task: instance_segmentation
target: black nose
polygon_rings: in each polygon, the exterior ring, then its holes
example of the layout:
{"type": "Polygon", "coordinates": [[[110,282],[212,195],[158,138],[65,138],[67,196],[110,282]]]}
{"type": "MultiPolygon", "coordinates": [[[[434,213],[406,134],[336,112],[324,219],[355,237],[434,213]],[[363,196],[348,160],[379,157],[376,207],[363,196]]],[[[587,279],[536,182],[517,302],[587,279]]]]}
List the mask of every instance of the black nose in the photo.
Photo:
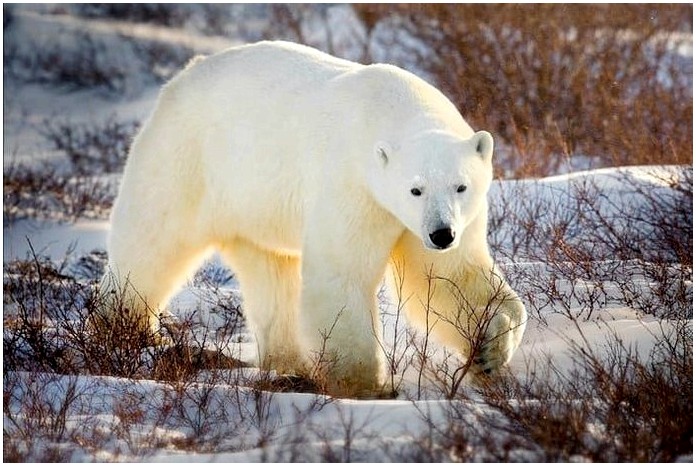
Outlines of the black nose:
{"type": "Polygon", "coordinates": [[[429,236],[433,244],[442,249],[446,248],[451,245],[455,237],[455,233],[452,229],[448,228],[444,228],[436,231],[430,234],[429,236]]]}

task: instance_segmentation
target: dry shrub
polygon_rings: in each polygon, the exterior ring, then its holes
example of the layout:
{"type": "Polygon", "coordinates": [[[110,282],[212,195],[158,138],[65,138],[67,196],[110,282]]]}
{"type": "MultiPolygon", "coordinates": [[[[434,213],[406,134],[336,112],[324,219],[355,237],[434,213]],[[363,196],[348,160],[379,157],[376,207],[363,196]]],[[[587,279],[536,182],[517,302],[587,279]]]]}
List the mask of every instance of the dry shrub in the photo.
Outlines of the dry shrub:
{"type": "Polygon", "coordinates": [[[116,195],[116,178],[108,175],[120,172],[124,166],[129,146],[139,124],[135,122],[119,122],[112,116],[102,122],[89,124],[79,124],[69,121],[45,120],[38,130],[51,146],[61,155],[59,160],[40,164],[8,163],[4,165],[3,190],[3,205],[4,221],[6,225],[23,218],[49,218],[63,221],[81,218],[107,218],[116,195]]]}
{"type": "Polygon", "coordinates": [[[106,375],[131,378],[149,378],[172,381],[191,380],[201,371],[216,369],[235,369],[246,365],[224,354],[221,350],[233,342],[242,326],[241,314],[228,312],[221,330],[204,328],[194,312],[176,324],[165,317],[161,317],[161,328],[158,333],[143,326],[141,317],[131,312],[135,307],[142,305],[127,284],[107,296],[100,292],[97,283],[104,269],[105,255],[94,253],[74,260],[68,255],[59,265],[31,250],[33,255],[27,260],[16,260],[4,265],[4,351],[3,358],[5,371],[43,371],[61,374],[106,375]],[[216,351],[208,348],[209,330],[216,335],[216,351]]]}
{"type": "Polygon", "coordinates": [[[519,177],[547,175],[558,171],[573,154],[600,158],[599,165],[620,165],[692,163],[692,67],[690,54],[682,55],[678,52],[680,32],[692,33],[692,5],[443,5],[363,5],[354,6],[372,34],[386,23],[412,37],[410,43],[387,43],[386,47],[406,47],[411,53],[412,63],[395,63],[424,70],[453,102],[474,127],[489,129],[505,143],[504,161],[498,166],[506,176],[519,177]]]}
{"type": "MultiPolygon", "coordinates": [[[[119,328],[100,324],[100,312],[105,301],[99,294],[94,283],[89,281],[79,281],[70,275],[67,260],[57,265],[47,258],[38,256],[33,250],[31,260],[16,260],[5,265],[4,274],[4,302],[6,311],[4,315],[4,362],[5,370],[43,371],[62,374],[102,374],[132,377],[143,374],[145,363],[141,357],[141,351],[152,337],[140,329],[139,322],[126,312],[115,314],[120,316],[119,328]],[[95,325],[102,329],[101,335],[95,339],[94,330],[95,325]]],[[[114,302],[114,307],[122,306],[123,302],[114,302]]]]}
{"type": "Polygon", "coordinates": [[[7,226],[20,219],[33,218],[47,218],[62,221],[84,218],[107,218],[115,198],[116,187],[112,179],[103,177],[73,175],[64,173],[53,165],[31,166],[20,164],[11,164],[5,167],[3,179],[3,223],[7,226]]]}
{"type": "Polygon", "coordinates": [[[628,344],[608,327],[605,345],[593,346],[581,330],[582,317],[568,316],[580,333],[579,340],[567,339],[571,361],[562,364],[551,355],[530,362],[525,373],[515,375],[505,372],[486,378],[478,378],[475,386],[461,387],[452,384],[453,374],[465,367],[449,358],[435,366],[432,355],[427,360],[433,374],[441,380],[436,396],[450,398],[450,402],[433,411],[423,410],[422,417],[425,428],[406,450],[398,453],[396,459],[409,461],[540,462],[670,462],[687,460],[693,452],[693,329],[689,314],[671,315],[671,320],[664,320],[654,334],[655,345],[647,354],[628,344]]]}
{"type": "Polygon", "coordinates": [[[71,462],[91,460],[142,461],[162,449],[205,452],[233,451],[242,448],[254,448],[274,435],[272,394],[252,389],[245,389],[220,378],[213,378],[206,382],[184,381],[161,383],[140,383],[135,380],[64,375],[48,372],[7,371],[3,374],[4,396],[3,451],[5,461],[49,461],[71,462]]]}
{"type": "Polygon", "coordinates": [[[607,352],[600,354],[588,347],[572,344],[573,368],[560,367],[551,362],[539,374],[531,372],[524,378],[496,378],[481,391],[487,404],[498,409],[504,416],[505,423],[493,417],[484,419],[484,425],[514,439],[516,443],[540,455],[539,461],[547,462],[583,460],[606,462],[672,462],[693,452],[693,354],[691,344],[693,334],[690,324],[682,320],[658,337],[667,347],[657,346],[648,357],[642,357],[635,348],[625,346],[618,336],[610,337],[607,352]]]}
{"type": "Polygon", "coordinates": [[[575,177],[562,184],[547,184],[543,182],[515,182],[490,205],[490,244],[495,253],[509,263],[505,267],[508,277],[524,298],[526,305],[533,315],[543,320],[549,309],[571,316],[579,310],[589,320],[608,306],[629,306],[643,316],[648,315],[670,318],[691,314],[692,306],[691,284],[693,269],[693,171],[689,166],[606,173],[600,178],[575,177]]]}
{"type": "Polygon", "coordinates": [[[86,419],[78,424],[68,422],[70,411],[86,397],[91,387],[87,386],[76,377],[71,377],[62,381],[54,374],[43,372],[14,372],[3,371],[3,460],[13,462],[72,462],[73,453],[90,447],[83,442],[91,423],[86,419]]]}
{"type": "Polygon", "coordinates": [[[119,122],[113,115],[100,124],[80,124],[52,119],[45,119],[40,128],[40,132],[56,151],[65,155],[70,163],[71,171],[80,175],[93,174],[118,173],[123,169],[132,139],[138,131],[139,123],[135,122],[119,122]]]}
{"type": "MultiPolygon", "coordinates": [[[[191,451],[216,451],[225,442],[238,448],[237,433],[264,428],[264,435],[272,436],[270,393],[262,391],[275,388],[269,375],[267,385],[254,386],[259,380],[241,371],[247,365],[227,354],[237,340],[242,324],[241,315],[228,311],[221,329],[203,326],[195,311],[177,323],[162,319],[162,328],[156,333],[142,326],[142,320],[130,311],[135,303],[124,287],[107,296],[100,293],[97,284],[105,268],[106,255],[94,253],[76,259],[68,255],[60,264],[37,255],[29,244],[32,254],[27,260],[16,260],[4,265],[4,286],[3,385],[5,421],[3,432],[5,458],[14,461],[73,461],[77,458],[110,459],[146,458],[158,449],[171,447],[191,451]],[[114,406],[106,418],[100,413],[104,406],[114,406]],[[162,381],[157,385],[139,383],[148,379],[162,381]],[[185,434],[168,434],[172,427],[185,434]]],[[[277,384],[278,390],[288,390],[287,385],[277,384]]]]}

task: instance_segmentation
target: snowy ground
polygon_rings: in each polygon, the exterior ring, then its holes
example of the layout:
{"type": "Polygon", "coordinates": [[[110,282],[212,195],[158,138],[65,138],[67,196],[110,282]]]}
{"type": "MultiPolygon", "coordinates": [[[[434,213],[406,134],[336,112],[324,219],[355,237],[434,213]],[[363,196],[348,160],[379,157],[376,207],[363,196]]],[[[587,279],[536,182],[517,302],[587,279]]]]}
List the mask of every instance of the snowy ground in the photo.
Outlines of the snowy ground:
{"type": "MultiPolygon", "coordinates": [[[[67,414],[67,429],[82,428],[112,439],[95,450],[68,443],[61,445],[73,460],[129,461],[143,459],[166,462],[308,461],[325,461],[332,458],[356,461],[390,461],[409,458],[414,444],[421,445],[432,426],[447,430],[453,402],[466,406],[474,423],[479,415],[493,415],[495,410],[464,387],[461,401],[446,401],[436,371],[419,380],[419,366],[403,363],[397,376],[398,398],[394,400],[331,400],[319,395],[256,390],[255,381],[264,376],[253,369],[210,375],[203,372],[185,387],[184,413],[166,418],[167,404],[181,395],[180,388],[166,382],[90,376],[52,376],[45,374],[21,373],[11,375],[21,380],[13,389],[14,396],[40,388],[42,397],[55,403],[77,394],[80,403],[72,404],[67,414]],[[124,409],[138,411],[126,438],[117,431],[125,421],[124,409]],[[201,445],[188,445],[186,439],[202,437],[201,445]]],[[[607,354],[614,337],[646,358],[664,332],[670,332],[676,321],[640,313],[610,291],[619,285],[600,278],[579,287],[571,281],[553,277],[562,291],[579,300],[566,308],[559,303],[532,306],[532,318],[521,346],[510,364],[511,372],[521,378],[549,368],[551,358],[562,372],[571,372],[575,344],[600,355],[607,354]],[[590,294],[599,285],[605,294],[590,318],[568,318],[586,313],[590,294]]],[[[79,221],[71,224],[18,222],[4,229],[4,261],[25,257],[28,252],[26,238],[30,239],[35,250],[54,258],[62,258],[66,250],[76,245],[75,258],[95,249],[104,250],[108,224],[102,221],[79,221]]],[[[194,310],[208,329],[224,326],[210,307],[209,291],[193,283],[181,292],[171,307],[183,320],[194,310]]],[[[242,329],[238,337],[218,342],[210,338],[207,348],[222,344],[224,353],[256,365],[253,337],[242,329]]],[[[509,272],[523,292],[531,275],[542,281],[555,276],[543,263],[518,261],[509,272]]],[[[406,361],[416,350],[406,344],[407,327],[401,322],[395,330],[393,316],[384,315],[387,341],[396,334],[399,348],[394,354],[406,353],[406,361]]],[[[553,187],[554,196],[570,196],[573,176],[531,182],[529,186],[542,193],[553,187]]],[[[582,174],[585,179],[606,181],[618,176],[616,169],[582,174]]],[[[647,296],[653,284],[648,278],[637,277],[638,286],[647,296]]],[[[224,288],[231,301],[240,299],[233,280],[224,288]]],[[[502,182],[492,193],[513,192],[515,182],[502,182]]],[[[630,186],[618,183],[603,191],[611,197],[630,186]]],[[[435,349],[431,354],[433,367],[448,357],[435,349]]],[[[8,408],[21,418],[23,406],[19,403],[8,408]]],[[[51,442],[47,440],[26,448],[45,449],[51,442]]],[[[690,278],[682,283],[691,297],[692,287],[690,278]]],[[[533,459],[530,452],[519,452],[520,460],[533,459]]],[[[627,171],[638,178],[644,175],[640,168],[627,171]]],[[[469,458],[475,460],[491,459],[483,454],[469,458]]],[[[443,452],[435,452],[436,457],[442,459],[443,452]]]]}
{"type": "MultiPolygon", "coordinates": [[[[475,425],[485,415],[495,416],[495,411],[475,390],[464,387],[458,401],[447,400],[435,368],[452,370],[452,358],[438,349],[431,349],[432,370],[403,362],[395,380],[399,395],[394,400],[334,400],[315,394],[265,391],[255,384],[265,376],[253,368],[203,372],[184,387],[160,381],[81,375],[58,376],[20,371],[4,372],[4,438],[9,438],[31,425],[24,396],[37,391],[56,411],[67,398],[63,436],[40,435],[24,445],[29,459],[43,458],[48,448],[63,452],[62,460],[194,462],[281,461],[325,461],[335,459],[362,461],[491,459],[483,450],[466,453],[422,447],[452,427],[452,404],[466,408],[466,419],[475,425]],[[429,450],[431,457],[418,456],[429,450]]],[[[522,379],[553,364],[562,372],[572,370],[573,350],[580,347],[600,355],[611,353],[609,343],[618,340],[647,359],[656,344],[685,318],[692,328],[692,267],[679,267],[677,259],[656,249],[622,257],[599,246],[603,234],[635,235],[637,241],[665,233],[641,215],[656,208],[646,192],[669,205],[691,202],[674,188],[692,181],[692,167],[654,166],[575,172],[544,179],[496,182],[491,191],[492,220],[491,239],[492,250],[530,310],[530,322],[523,342],[510,365],[512,374],[522,379]],[[674,294],[683,293],[682,309],[659,312],[661,280],[635,264],[657,263],[670,274],[674,294]],[[576,251],[596,250],[584,275],[571,255],[549,256],[561,243],[576,251]],[[552,233],[563,227],[562,242],[553,242],[552,233]],[[584,202],[589,192],[597,195],[594,202],[584,202]],[[527,229],[534,228],[535,240],[528,240],[527,229]]],[[[21,75],[4,77],[3,154],[5,168],[14,163],[48,164],[62,156],[41,136],[45,118],[64,119],[77,124],[108,120],[142,121],[153,106],[158,87],[157,79],[134,67],[134,76],[119,83],[119,94],[98,89],[72,89],[49,82],[26,84],[21,75]]],[[[56,40],[75,41],[75,30],[122,47],[110,51],[125,60],[131,52],[122,38],[143,38],[179,45],[201,54],[235,44],[234,40],[184,30],[79,19],[69,15],[49,16],[37,9],[16,12],[18,34],[34,34],[34,46],[56,40]]],[[[69,250],[73,264],[94,251],[104,251],[109,224],[104,217],[68,220],[21,218],[5,223],[3,230],[3,257],[6,273],[9,262],[30,259],[30,249],[59,263],[69,250]]],[[[211,290],[194,279],[172,302],[172,311],[183,320],[193,314],[206,325],[206,347],[221,349],[228,355],[256,365],[254,338],[241,327],[235,337],[216,342],[214,332],[225,324],[211,304],[211,290]]],[[[383,302],[386,340],[397,345],[388,349],[410,361],[417,349],[408,342],[413,333],[400,318],[396,323],[393,304],[387,297],[383,302]]],[[[223,281],[221,294],[237,304],[241,300],[234,279],[223,281]]],[[[530,460],[537,458],[532,450],[512,450],[511,459],[530,460]]],[[[5,300],[5,318],[16,308],[5,300]]],[[[692,209],[684,203],[688,222],[692,224],[692,209]]],[[[491,439],[504,438],[501,433],[490,432],[491,439]]],[[[35,426],[38,433],[46,426],[35,426]]]]}

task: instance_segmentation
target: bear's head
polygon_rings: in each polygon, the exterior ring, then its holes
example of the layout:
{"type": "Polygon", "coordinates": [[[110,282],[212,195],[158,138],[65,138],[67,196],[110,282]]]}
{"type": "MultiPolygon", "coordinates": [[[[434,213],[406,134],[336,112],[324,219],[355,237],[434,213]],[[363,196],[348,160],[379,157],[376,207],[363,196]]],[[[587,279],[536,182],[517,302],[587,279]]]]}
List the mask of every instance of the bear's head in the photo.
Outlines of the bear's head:
{"type": "Polygon", "coordinates": [[[457,247],[466,229],[487,205],[486,198],[492,179],[493,138],[487,131],[479,131],[466,140],[460,136],[441,130],[425,131],[398,143],[380,141],[375,144],[372,167],[368,174],[370,188],[377,201],[401,221],[407,229],[420,238],[428,249],[443,251],[457,247]]]}

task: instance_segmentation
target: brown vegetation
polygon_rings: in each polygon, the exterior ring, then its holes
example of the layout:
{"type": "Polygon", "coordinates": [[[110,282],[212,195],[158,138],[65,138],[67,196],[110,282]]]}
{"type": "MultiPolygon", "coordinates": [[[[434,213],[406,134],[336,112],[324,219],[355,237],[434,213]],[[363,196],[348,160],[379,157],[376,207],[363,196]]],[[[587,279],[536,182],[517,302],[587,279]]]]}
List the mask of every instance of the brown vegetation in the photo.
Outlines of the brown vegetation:
{"type": "Polygon", "coordinates": [[[691,58],[675,53],[672,33],[692,33],[692,5],[565,5],[468,5],[454,4],[378,5],[360,4],[355,9],[373,35],[380,22],[391,21],[422,43],[413,50],[413,63],[395,63],[425,70],[474,127],[491,130],[507,147],[508,153],[499,154],[498,167],[506,177],[526,177],[553,174],[574,154],[600,157],[601,166],[651,164],[691,164],[693,113],[691,58]]]}

